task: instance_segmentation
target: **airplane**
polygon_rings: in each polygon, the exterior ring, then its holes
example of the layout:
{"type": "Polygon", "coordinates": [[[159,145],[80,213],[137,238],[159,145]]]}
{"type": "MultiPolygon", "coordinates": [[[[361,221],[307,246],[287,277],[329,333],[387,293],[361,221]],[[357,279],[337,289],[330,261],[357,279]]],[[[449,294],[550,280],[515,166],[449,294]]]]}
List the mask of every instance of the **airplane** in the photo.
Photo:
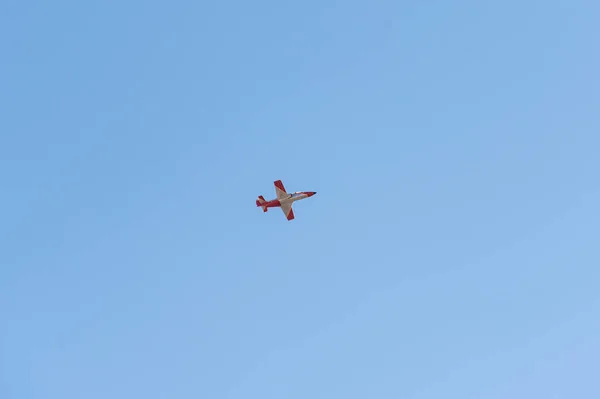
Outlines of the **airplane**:
{"type": "Polygon", "coordinates": [[[316,194],[316,192],[301,192],[287,193],[285,188],[281,180],[276,180],[274,184],[277,198],[272,200],[266,201],[264,197],[261,194],[256,201],[256,207],[262,207],[263,212],[267,212],[268,208],[277,207],[281,208],[288,221],[292,220],[295,218],[292,206],[295,201],[301,200],[312,196],[316,194]]]}

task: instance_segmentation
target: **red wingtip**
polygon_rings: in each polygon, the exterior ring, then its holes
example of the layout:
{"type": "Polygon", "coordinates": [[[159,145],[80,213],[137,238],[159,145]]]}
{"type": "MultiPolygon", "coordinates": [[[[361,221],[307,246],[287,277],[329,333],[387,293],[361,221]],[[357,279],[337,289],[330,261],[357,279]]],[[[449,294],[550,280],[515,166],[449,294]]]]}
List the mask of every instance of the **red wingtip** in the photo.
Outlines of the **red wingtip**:
{"type": "Polygon", "coordinates": [[[274,182],[275,187],[280,190],[285,192],[286,190],[281,180],[278,180],[274,182]]]}
{"type": "Polygon", "coordinates": [[[290,221],[294,219],[295,217],[294,213],[292,209],[291,208],[287,216],[287,220],[290,221]]]}

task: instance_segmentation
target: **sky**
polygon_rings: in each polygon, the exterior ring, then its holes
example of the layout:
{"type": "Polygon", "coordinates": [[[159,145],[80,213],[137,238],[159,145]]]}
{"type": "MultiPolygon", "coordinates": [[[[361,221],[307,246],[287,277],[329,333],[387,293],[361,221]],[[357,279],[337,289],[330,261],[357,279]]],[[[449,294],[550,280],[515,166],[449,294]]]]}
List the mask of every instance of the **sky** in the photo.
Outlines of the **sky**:
{"type": "Polygon", "coordinates": [[[475,1],[309,0],[301,2],[223,0],[219,2],[177,1],[3,1],[0,14],[0,182],[0,397],[8,399],[201,398],[287,399],[356,398],[463,399],[600,398],[600,244],[600,155],[600,49],[599,2],[590,0],[475,1]],[[281,178],[288,191],[316,191],[318,195],[294,204],[295,220],[288,222],[278,208],[265,213],[254,205],[258,195],[274,198],[273,182],[281,178]]]}

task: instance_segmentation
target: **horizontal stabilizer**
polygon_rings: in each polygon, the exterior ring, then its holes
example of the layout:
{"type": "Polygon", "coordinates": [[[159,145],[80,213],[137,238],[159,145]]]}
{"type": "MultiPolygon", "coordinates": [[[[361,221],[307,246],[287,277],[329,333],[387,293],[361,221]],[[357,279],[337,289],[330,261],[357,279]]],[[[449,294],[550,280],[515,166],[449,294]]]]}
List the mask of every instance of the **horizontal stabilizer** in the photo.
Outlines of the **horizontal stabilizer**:
{"type": "Polygon", "coordinates": [[[263,212],[267,212],[268,210],[269,209],[265,206],[262,205],[265,204],[267,202],[261,194],[256,201],[256,206],[262,206],[263,210],[263,212]]]}

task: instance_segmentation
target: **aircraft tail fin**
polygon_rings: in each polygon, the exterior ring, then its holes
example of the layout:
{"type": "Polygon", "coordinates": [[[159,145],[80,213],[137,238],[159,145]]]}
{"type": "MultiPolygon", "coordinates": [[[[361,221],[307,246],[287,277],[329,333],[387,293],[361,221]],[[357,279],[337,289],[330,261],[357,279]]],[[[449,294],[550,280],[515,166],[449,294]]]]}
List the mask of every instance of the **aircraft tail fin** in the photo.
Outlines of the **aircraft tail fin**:
{"type": "Polygon", "coordinates": [[[258,208],[258,206],[262,206],[264,212],[267,212],[268,210],[269,209],[265,206],[263,206],[262,205],[265,203],[267,202],[263,196],[261,194],[256,201],[256,205],[258,208]]]}

